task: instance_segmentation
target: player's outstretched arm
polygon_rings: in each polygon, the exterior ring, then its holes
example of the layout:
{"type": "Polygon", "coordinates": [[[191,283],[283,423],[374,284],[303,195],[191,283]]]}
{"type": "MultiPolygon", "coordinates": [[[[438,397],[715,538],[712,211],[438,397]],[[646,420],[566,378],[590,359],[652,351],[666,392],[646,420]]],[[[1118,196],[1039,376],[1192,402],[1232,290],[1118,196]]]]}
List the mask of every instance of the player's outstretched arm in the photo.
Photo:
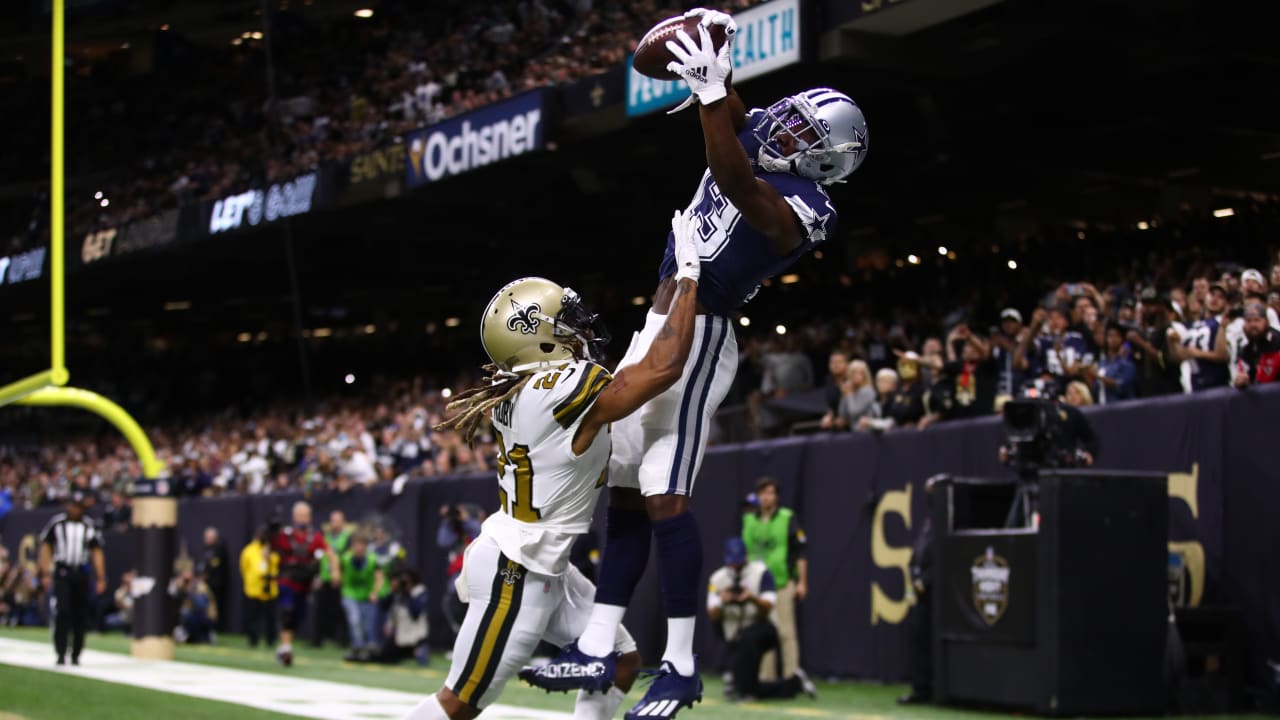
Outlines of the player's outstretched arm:
{"type": "Polygon", "coordinates": [[[671,386],[681,377],[690,351],[697,312],[697,284],[700,266],[692,219],[676,211],[672,221],[677,264],[676,287],[665,322],[643,358],[638,363],[619,370],[609,385],[602,391],[582,422],[574,438],[573,449],[575,453],[585,452],[601,428],[628,415],[671,386]]]}
{"type": "Polygon", "coordinates": [[[684,79],[692,92],[690,102],[697,100],[705,140],[708,166],[720,190],[741,213],[751,226],[768,237],[778,255],[787,255],[802,242],[800,225],[787,203],[769,184],[755,177],[745,151],[737,137],[745,122],[744,105],[733,90],[731,80],[732,69],[731,48],[736,27],[727,15],[720,19],[726,24],[726,40],[717,51],[706,27],[699,26],[699,37],[696,41],[682,30],[677,31],[675,41],[668,41],[665,46],[675,59],[666,68],[684,79]]]}
{"type": "Polygon", "coordinates": [[[750,225],[768,237],[778,255],[790,254],[802,241],[800,227],[791,208],[772,186],[755,176],[745,151],[738,139],[734,123],[735,105],[741,109],[742,103],[735,93],[724,100],[700,107],[700,115],[704,136],[708,166],[720,190],[741,213],[750,225]]]}

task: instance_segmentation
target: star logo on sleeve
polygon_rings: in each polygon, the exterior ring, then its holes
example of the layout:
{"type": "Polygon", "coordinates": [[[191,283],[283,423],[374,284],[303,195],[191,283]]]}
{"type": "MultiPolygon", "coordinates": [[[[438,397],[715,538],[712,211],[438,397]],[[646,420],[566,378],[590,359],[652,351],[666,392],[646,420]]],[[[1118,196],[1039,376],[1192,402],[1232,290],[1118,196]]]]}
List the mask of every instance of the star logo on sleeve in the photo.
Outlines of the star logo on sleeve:
{"type": "Polygon", "coordinates": [[[827,230],[826,226],[833,213],[820,214],[797,197],[791,203],[803,225],[810,241],[816,244],[824,241],[827,237],[827,230]]]}

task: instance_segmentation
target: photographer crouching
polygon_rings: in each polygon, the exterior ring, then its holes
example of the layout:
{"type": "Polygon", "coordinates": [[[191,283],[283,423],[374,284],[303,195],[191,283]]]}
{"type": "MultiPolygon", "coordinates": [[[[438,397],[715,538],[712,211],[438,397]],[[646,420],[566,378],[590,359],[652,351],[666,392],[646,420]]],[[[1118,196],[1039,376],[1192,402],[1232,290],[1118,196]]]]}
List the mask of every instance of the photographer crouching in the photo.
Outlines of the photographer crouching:
{"type": "Polygon", "coordinates": [[[725,564],[711,575],[707,604],[708,617],[715,625],[727,644],[727,664],[732,674],[732,683],[726,683],[726,693],[731,699],[740,701],[768,698],[792,698],[803,692],[816,699],[816,689],[803,670],[797,667],[794,675],[778,681],[761,681],[759,675],[761,659],[767,651],[780,649],[777,630],[769,616],[776,601],[776,584],[765,564],[759,561],[748,562],[746,546],[741,538],[733,537],[726,541],[725,564]]]}
{"type": "Polygon", "coordinates": [[[391,575],[390,594],[390,608],[383,631],[384,636],[381,649],[372,659],[377,662],[393,664],[412,657],[421,665],[429,664],[429,652],[427,641],[429,630],[427,611],[429,597],[427,589],[414,569],[402,566],[391,575]]]}

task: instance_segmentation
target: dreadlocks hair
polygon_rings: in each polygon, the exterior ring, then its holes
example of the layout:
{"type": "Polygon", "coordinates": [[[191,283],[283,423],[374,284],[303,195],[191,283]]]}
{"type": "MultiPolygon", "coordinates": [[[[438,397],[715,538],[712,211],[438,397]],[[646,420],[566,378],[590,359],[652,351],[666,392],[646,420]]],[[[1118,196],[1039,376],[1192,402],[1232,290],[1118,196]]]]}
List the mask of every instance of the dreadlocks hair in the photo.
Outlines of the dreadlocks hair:
{"type": "Polygon", "coordinates": [[[441,431],[457,429],[470,447],[474,448],[474,437],[482,422],[488,419],[489,412],[497,405],[514,397],[533,374],[513,375],[500,371],[496,365],[491,363],[481,367],[488,374],[482,385],[462,391],[445,408],[450,411],[457,411],[456,415],[434,426],[434,430],[441,431]]]}

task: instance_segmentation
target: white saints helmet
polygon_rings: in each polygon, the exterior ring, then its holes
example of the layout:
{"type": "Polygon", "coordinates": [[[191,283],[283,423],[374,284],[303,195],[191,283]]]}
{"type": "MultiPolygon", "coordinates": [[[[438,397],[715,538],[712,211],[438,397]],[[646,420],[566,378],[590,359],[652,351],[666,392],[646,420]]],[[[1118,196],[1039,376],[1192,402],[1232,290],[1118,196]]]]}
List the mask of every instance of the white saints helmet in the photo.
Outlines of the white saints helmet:
{"type": "Polygon", "coordinates": [[[537,371],[581,359],[598,360],[601,347],[608,342],[609,337],[598,317],[585,308],[576,292],[544,278],[526,277],[514,281],[501,288],[490,301],[483,314],[480,328],[483,346],[489,357],[502,372],[519,375],[537,371]]]}

